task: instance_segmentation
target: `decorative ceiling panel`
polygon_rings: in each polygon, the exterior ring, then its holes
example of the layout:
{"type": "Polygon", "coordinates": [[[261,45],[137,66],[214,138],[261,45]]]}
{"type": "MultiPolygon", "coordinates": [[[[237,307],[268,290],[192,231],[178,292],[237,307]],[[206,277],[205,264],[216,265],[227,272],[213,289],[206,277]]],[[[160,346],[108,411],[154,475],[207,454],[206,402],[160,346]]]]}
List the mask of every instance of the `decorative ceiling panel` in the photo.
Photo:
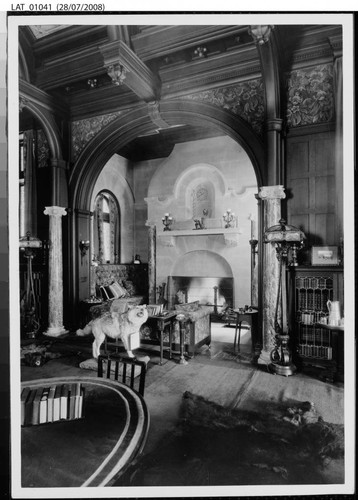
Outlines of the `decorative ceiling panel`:
{"type": "Polygon", "coordinates": [[[55,32],[65,29],[66,28],[70,26],[66,25],[31,25],[29,27],[36,39],[39,39],[44,37],[55,32]]]}

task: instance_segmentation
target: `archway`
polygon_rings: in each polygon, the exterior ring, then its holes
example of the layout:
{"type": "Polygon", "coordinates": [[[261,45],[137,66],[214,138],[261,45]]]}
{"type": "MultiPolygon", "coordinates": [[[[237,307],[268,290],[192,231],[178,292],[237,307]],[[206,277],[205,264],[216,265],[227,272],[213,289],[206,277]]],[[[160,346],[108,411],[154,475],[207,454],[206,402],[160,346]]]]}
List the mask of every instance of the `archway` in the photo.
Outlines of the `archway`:
{"type": "MultiPolygon", "coordinates": [[[[93,138],[82,151],[70,175],[69,184],[71,206],[74,210],[73,214],[89,212],[93,189],[100,171],[110,158],[123,147],[138,136],[153,131],[154,125],[150,118],[147,104],[123,114],[114,120],[93,138]]],[[[239,144],[245,151],[252,162],[258,187],[265,183],[264,164],[264,150],[262,141],[247,123],[241,118],[211,104],[202,103],[184,99],[161,102],[160,107],[160,114],[163,120],[171,126],[183,124],[198,126],[208,125],[225,134],[239,144]]],[[[78,271],[74,261],[74,266],[72,274],[74,297],[76,296],[76,282],[78,282],[78,271]]],[[[73,236],[73,255],[75,255],[78,235],[73,236]]],[[[73,227],[78,227],[77,221],[73,220],[73,227]]]]}

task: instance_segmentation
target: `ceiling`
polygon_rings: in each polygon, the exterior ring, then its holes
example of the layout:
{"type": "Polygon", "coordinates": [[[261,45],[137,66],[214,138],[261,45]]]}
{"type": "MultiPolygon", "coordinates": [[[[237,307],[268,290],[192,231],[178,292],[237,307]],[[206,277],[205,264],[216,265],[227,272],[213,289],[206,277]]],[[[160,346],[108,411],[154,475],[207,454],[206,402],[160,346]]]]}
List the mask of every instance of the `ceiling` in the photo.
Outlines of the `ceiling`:
{"type": "MultiPolygon", "coordinates": [[[[24,56],[20,65],[20,76],[48,95],[59,114],[71,121],[82,120],[90,117],[109,114],[167,99],[179,98],[185,95],[262,76],[258,50],[249,31],[249,26],[239,25],[148,25],[144,26],[90,25],[36,25],[20,27],[20,46],[24,56]],[[119,60],[125,68],[124,81],[114,84],[108,70],[119,60]]],[[[280,48],[281,70],[285,71],[302,58],[306,61],[316,56],[318,47],[321,54],[332,54],[329,39],[341,32],[338,26],[294,26],[274,26],[274,35],[280,48]]],[[[176,143],[221,135],[220,130],[201,126],[160,127],[153,122],[153,133],[136,139],[117,152],[123,156],[134,161],[168,156],[176,143]]],[[[25,112],[22,118],[21,126],[26,128],[29,117],[25,112]]]]}

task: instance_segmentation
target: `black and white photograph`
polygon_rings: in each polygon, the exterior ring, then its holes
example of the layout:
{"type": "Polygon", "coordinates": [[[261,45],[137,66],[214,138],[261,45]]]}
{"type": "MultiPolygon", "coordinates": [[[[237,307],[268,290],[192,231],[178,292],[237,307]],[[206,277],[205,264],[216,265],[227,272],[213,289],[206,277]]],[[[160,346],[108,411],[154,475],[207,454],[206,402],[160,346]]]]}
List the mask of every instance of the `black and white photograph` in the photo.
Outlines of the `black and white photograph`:
{"type": "Polygon", "coordinates": [[[347,495],[354,494],[355,428],[355,361],[354,46],[354,14],[350,12],[171,13],[105,12],[105,4],[91,3],[90,12],[69,12],[65,9],[21,13],[21,4],[12,4],[6,16],[7,160],[10,336],[9,334],[11,498],[135,498],[347,495]]]}

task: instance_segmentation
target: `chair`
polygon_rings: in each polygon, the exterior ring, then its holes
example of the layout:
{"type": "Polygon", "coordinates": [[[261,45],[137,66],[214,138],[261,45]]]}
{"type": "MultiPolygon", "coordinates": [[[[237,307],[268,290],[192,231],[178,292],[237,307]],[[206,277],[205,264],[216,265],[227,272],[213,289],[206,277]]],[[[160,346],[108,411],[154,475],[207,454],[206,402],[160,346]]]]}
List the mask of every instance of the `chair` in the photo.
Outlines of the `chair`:
{"type": "Polygon", "coordinates": [[[132,389],[137,390],[141,396],[144,396],[145,383],[147,363],[142,361],[117,354],[113,354],[111,355],[100,355],[98,358],[98,369],[97,373],[98,377],[110,379],[118,381],[130,386],[132,389]],[[135,379],[138,377],[139,382],[135,384],[135,379]],[[113,365],[114,369],[111,369],[113,365]]]}

